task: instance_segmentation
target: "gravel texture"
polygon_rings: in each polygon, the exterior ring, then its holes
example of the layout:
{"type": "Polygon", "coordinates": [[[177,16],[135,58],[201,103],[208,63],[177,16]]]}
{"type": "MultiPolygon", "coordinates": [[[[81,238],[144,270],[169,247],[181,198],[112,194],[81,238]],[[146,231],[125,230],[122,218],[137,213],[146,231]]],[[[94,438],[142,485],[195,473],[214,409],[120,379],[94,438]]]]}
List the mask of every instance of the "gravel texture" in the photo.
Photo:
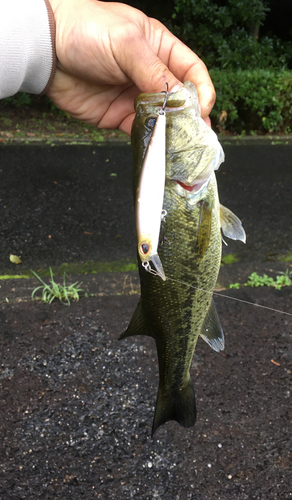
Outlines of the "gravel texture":
{"type": "MultiPolygon", "coordinates": [[[[67,307],[57,303],[50,305],[18,300],[29,297],[36,283],[24,280],[2,281],[0,291],[0,500],[89,500],[93,499],[182,500],[292,500],[291,382],[292,376],[292,316],[216,296],[215,300],[226,338],[226,349],[221,355],[214,352],[200,339],[190,368],[196,394],[198,416],[196,426],[185,430],[175,422],[170,422],[158,429],[152,440],[151,432],[158,382],[157,357],[153,340],[144,336],[117,341],[119,335],[128,324],[137,302],[137,276],[105,273],[68,278],[84,282],[89,292],[105,296],[85,298],[67,307]]],[[[113,146],[109,149],[92,146],[60,147],[11,147],[0,147],[1,177],[0,197],[1,245],[0,273],[14,274],[24,269],[90,260],[105,261],[135,258],[134,225],[131,195],[131,153],[128,147],[113,146]],[[9,253],[22,256],[23,264],[17,267],[9,262],[9,253]]],[[[279,262],[292,248],[291,146],[225,147],[227,160],[218,173],[220,200],[241,218],[247,233],[247,246],[231,242],[224,253],[238,253],[239,263],[223,267],[219,279],[226,284],[238,281],[243,283],[250,272],[280,272],[291,268],[291,261],[279,262]]],[[[229,290],[221,293],[291,314],[291,286],[278,291],[270,288],[229,290]]]]}
{"type": "MultiPolygon", "coordinates": [[[[202,340],[198,343],[191,371],[197,398],[198,421],[193,429],[184,429],[174,422],[166,423],[151,439],[151,428],[158,382],[157,362],[154,342],[150,338],[140,337],[118,342],[117,336],[126,327],[137,301],[137,295],[83,299],[67,307],[58,304],[50,306],[38,303],[2,304],[0,312],[2,361],[0,387],[0,431],[2,439],[0,487],[0,500],[40,500],[119,499],[124,498],[173,500],[180,499],[211,500],[292,499],[291,414],[292,318],[237,302],[217,297],[217,307],[226,336],[226,351],[217,355],[202,340]]],[[[269,290],[229,291],[236,297],[287,311],[291,303],[291,289],[279,291],[269,290]]]]}

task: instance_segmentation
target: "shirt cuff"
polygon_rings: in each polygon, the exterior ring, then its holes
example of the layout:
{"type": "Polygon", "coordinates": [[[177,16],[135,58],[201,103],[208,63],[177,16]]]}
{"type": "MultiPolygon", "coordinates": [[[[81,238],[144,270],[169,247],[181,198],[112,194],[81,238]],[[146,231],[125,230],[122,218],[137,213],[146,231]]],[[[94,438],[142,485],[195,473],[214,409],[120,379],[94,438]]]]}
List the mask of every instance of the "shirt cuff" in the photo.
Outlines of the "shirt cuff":
{"type": "Polygon", "coordinates": [[[20,91],[37,94],[46,92],[54,77],[56,65],[55,36],[55,21],[49,0],[10,0],[0,2],[0,98],[8,97],[20,91]]]}

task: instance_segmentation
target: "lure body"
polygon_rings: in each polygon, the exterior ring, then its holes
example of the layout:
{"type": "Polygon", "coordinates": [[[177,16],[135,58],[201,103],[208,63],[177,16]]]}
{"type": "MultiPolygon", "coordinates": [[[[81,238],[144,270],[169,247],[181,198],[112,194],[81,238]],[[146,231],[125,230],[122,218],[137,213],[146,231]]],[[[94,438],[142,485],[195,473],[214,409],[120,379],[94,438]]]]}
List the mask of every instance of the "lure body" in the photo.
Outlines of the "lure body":
{"type": "Polygon", "coordinates": [[[159,238],[162,215],[165,184],[166,142],[166,119],[165,112],[161,111],[158,115],[146,153],[136,194],[136,205],[135,210],[138,253],[143,265],[152,261],[158,273],[164,281],[166,279],[160,259],[157,252],[159,242],[159,238]]]}

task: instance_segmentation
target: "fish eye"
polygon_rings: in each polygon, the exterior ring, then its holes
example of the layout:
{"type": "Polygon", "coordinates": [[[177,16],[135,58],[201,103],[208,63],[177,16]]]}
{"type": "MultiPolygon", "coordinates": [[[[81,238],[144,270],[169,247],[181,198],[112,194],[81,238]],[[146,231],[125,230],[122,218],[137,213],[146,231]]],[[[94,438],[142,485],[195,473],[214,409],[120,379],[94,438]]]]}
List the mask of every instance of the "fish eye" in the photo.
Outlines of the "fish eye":
{"type": "Polygon", "coordinates": [[[144,242],[141,246],[141,249],[144,255],[148,255],[147,254],[149,251],[149,245],[145,243],[144,242]]]}
{"type": "Polygon", "coordinates": [[[156,121],[156,117],[151,117],[147,119],[146,118],[145,124],[147,127],[153,129],[155,125],[156,121]]]}

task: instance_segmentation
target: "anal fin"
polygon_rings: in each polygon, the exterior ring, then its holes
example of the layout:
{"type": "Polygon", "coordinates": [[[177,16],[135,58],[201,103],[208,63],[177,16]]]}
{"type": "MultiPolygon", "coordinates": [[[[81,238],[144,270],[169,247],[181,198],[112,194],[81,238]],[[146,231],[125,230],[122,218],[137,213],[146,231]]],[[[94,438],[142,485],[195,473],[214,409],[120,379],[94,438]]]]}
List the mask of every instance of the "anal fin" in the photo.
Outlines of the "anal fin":
{"type": "Polygon", "coordinates": [[[224,346],[225,344],[223,331],[221,325],[216,308],[213,298],[212,299],[210,306],[201,329],[201,337],[207,342],[209,346],[217,352],[224,350],[224,346]]]}
{"type": "Polygon", "coordinates": [[[140,298],[130,322],[128,328],[120,335],[119,340],[132,336],[137,335],[143,335],[152,336],[150,329],[146,323],[144,314],[142,306],[142,299],[140,298]]]}

